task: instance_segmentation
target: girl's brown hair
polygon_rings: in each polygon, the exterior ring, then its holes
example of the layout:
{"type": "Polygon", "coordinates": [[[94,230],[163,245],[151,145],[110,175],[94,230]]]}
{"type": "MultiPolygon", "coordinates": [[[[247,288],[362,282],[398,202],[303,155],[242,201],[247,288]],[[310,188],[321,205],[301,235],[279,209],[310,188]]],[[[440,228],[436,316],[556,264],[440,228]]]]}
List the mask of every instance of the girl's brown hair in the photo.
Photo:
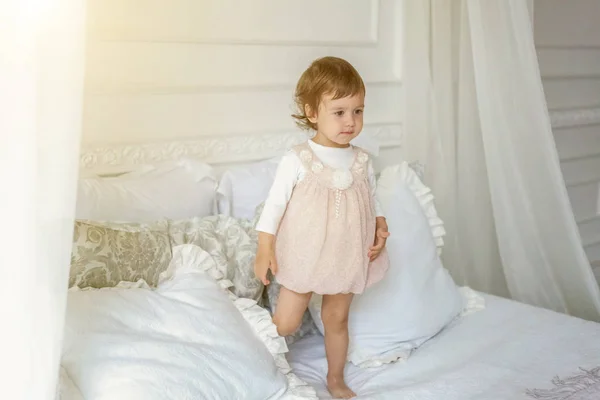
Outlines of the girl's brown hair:
{"type": "Polygon", "coordinates": [[[306,130],[317,130],[316,125],[309,120],[306,114],[306,105],[313,112],[317,112],[320,103],[324,95],[330,95],[335,99],[362,94],[364,96],[366,92],[364,83],[361,77],[354,67],[348,61],[335,57],[324,57],[315,60],[301,76],[297,84],[295,92],[295,101],[297,109],[297,113],[292,115],[299,127],[306,130]]]}

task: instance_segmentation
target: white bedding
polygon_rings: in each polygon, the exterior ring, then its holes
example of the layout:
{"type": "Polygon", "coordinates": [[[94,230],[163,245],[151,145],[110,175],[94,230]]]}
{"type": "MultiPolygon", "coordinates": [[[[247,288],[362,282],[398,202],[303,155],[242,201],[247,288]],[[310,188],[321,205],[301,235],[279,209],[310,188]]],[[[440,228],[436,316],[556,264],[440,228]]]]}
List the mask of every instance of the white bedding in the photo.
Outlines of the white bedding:
{"type": "MultiPolygon", "coordinates": [[[[520,399],[577,400],[600,400],[600,324],[586,321],[492,296],[486,296],[486,309],[459,319],[419,349],[406,361],[371,369],[362,369],[349,364],[347,370],[348,385],[359,394],[358,399],[479,400],[516,400],[520,399]],[[565,380],[551,382],[555,375],[565,380]]],[[[297,376],[315,387],[320,398],[329,399],[325,386],[326,363],[322,336],[312,336],[295,343],[291,349],[289,360],[297,376]]]]}
{"type": "MultiPolygon", "coordinates": [[[[314,391],[291,373],[283,355],[287,348],[283,339],[278,336],[268,312],[249,299],[238,298],[226,290],[232,283],[224,279],[215,259],[209,253],[194,245],[174,246],[172,261],[156,290],[151,290],[142,280],[138,284],[122,283],[119,287],[99,290],[81,290],[74,288],[69,293],[62,360],[64,375],[68,374],[86,400],[290,400],[315,399],[314,391]]],[[[61,388],[64,393],[61,400],[74,400],[61,388]]],[[[61,387],[70,382],[63,378],[61,387]]]]}

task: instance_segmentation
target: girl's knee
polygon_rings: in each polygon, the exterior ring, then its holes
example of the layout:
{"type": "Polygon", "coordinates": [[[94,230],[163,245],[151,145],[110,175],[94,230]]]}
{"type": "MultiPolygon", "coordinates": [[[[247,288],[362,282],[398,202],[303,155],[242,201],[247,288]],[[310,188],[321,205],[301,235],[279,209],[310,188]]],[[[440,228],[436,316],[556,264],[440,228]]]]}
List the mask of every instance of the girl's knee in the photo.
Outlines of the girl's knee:
{"type": "Polygon", "coordinates": [[[335,309],[331,310],[322,310],[322,319],[325,329],[336,330],[343,330],[347,329],[348,323],[348,313],[344,310],[335,309]]]}
{"type": "Polygon", "coordinates": [[[274,316],[273,321],[277,328],[278,334],[283,337],[291,335],[296,332],[296,331],[300,326],[302,320],[298,320],[290,318],[281,318],[277,316],[274,316]]]}

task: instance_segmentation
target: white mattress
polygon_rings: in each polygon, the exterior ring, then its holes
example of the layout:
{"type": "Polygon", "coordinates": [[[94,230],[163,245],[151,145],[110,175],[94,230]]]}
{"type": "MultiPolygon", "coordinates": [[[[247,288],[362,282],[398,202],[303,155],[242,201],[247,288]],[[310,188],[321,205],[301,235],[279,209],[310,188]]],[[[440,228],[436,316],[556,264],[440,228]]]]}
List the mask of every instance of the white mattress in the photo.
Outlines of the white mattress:
{"type": "MultiPolygon", "coordinates": [[[[492,296],[486,296],[486,309],[457,320],[437,336],[418,349],[408,360],[374,369],[361,369],[350,364],[346,372],[348,385],[359,395],[358,399],[487,400],[548,399],[552,400],[573,399],[585,400],[600,399],[600,324],[586,321],[492,296]],[[561,382],[551,382],[555,376],[568,379],[561,382]]],[[[322,336],[311,336],[292,345],[289,359],[297,375],[316,388],[320,398],[331,399],[325,387],[326,363],[322,336]]]]}

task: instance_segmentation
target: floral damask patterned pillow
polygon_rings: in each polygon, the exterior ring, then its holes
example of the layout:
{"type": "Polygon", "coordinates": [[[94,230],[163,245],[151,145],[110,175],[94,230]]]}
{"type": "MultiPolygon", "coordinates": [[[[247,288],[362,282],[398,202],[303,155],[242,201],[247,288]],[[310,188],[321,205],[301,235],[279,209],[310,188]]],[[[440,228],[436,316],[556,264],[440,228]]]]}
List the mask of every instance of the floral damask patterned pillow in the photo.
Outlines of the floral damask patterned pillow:
{"type": "Polygon", "coordinates": [[[168,230],[168,224],[166,220],[153,223],[112,223],[85,221],[75,221],[69,286],[102,288],[116,286],[120,281],[135,282],[142,279],[151,286],[157,286],[159,274],[167,268],[172,257],[171,245],[168,230]]]}
{"type": "Polygon", "coordinates": [[[257,235],[249,222],[222,215],[200,218],[195,218],[187,220],[171,221],[169,229],[172,246],[187,244],[197,245],[210,254],[225,279],[229,280],[234,284],[230,289],[237,297],[249,298],[261,303],[263,288],[262,282],[254,277],[254,262],[257,246],[257,235]]]}

